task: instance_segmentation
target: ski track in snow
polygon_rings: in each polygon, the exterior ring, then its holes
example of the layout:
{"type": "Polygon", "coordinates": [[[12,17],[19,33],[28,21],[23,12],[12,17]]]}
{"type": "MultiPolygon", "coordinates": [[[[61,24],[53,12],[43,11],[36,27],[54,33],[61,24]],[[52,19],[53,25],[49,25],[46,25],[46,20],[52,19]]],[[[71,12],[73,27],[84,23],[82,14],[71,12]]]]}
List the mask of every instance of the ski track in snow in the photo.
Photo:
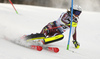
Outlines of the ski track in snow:
{"type": "MultiPolygon", "coordinates": [[[[16,14],[16,13],[11,5],[12,4],[8,4],[0,3],[0,59],[99,59],[100,57],[100,45],[100,28],[99,24],[100,20],[99,18],[100,16],[100,12],[91,12],[83,11],[80,17],[77,29],[77,38],[80,44],[81,45],[79,49],[75,49],[74,46],[70,40],[70,51],[66,50],[68,38],[69,32],[69,30],[64,33],[64,39],[60,41],[53,43],[47,45],[50,46],[54,46],[59,48],[61,50],[57,53],[55,53],[44,50],[40,51],[38,51],[30,49],[17,45],[6,40],[4,40],[4,35],[12,40],[21,36],[25,34],[38,33],[39,33],[44,26],[50,22],[57,20],[62,12],[66,12],[66,10],[64,9],[51,8],[35,6],[25,5],[18,5],[14,4],[14,5],[17,10],[19,14],[16,14]]],[[[71,39],[72,41],[72,38],[71,39]]]]}

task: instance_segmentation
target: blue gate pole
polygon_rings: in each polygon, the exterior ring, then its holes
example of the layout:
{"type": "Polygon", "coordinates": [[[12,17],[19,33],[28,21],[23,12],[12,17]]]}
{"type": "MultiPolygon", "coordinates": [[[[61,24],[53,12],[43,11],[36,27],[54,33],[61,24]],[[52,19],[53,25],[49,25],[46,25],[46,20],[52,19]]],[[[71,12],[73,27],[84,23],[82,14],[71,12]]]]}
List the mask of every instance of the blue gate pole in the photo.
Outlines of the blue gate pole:
{"type": "Polygon", "coordinates": [[[72,25],[73,13],[73,0],[71,0],[71,22],[69,35],[67,47],[67,50],[69,50],[69,46],[70,40],[71,35],[72,25]]]}

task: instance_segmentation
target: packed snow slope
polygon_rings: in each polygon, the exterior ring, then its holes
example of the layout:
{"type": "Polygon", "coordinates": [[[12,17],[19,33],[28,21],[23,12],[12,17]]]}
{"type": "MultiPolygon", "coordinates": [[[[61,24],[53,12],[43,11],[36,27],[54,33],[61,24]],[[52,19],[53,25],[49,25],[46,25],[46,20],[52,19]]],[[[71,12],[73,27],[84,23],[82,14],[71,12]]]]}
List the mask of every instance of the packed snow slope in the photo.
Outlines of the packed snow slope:
{"type": "Polygon", "coordinates": [[[69,34],[69,30],[64,33],[64,39],[58,42],[53,43],[46,45],[49,46],[54,46],[59,48],[61,50],[57,53],[55,53],[44,50],[40,51],[40,52],[35,50],[29,49],[15,44],[5,40],[4,37],[5,36],[9,38],[14,40],[14,39],[19,37],[25,34],[38,33],[42,30],[42,28],[49,22],[53,22],[51,21],[57,20],[62,12],[66,12],[66,10],[64,9],[59,9],[43,7],[36,6],[22,5],[15,5],[16,10],[17,8],[18,14],[16,14],[16,13],[11,5],[12,4],[4,4],[0,3],[0,59],[100,59],[100,23],[100,12],[89,12],[83,11],[80,17],[77,29],[77,39],[81,45],[79,49],[75,49],[73,44],[72,43],[72,39],[71,37],[70,46],[70,50],[66,50],[68,39],[69,34]],[[75,52],[72,52],[73,51],[75,52]]]}

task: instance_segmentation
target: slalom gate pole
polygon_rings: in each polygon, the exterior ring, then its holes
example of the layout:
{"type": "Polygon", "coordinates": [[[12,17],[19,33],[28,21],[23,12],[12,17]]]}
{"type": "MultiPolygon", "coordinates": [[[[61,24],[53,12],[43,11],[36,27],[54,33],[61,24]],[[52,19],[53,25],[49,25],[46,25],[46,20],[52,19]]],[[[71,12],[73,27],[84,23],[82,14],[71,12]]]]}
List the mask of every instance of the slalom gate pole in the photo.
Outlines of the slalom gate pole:
{"type": "Polygon", "coordinates": [[[67,50],[69,50],[69,46],[70,40],[71,35],[72,25],[73,13],[73,0],[71,0],[71,22],[69,35],[67,47],[67,50]]]}
{"type": "Polygon", "coordinates": [[[18,13],[13,4],[11,0],[9,0],[9,1],[13,7],[16,13],[18,14],[18,13]]]}

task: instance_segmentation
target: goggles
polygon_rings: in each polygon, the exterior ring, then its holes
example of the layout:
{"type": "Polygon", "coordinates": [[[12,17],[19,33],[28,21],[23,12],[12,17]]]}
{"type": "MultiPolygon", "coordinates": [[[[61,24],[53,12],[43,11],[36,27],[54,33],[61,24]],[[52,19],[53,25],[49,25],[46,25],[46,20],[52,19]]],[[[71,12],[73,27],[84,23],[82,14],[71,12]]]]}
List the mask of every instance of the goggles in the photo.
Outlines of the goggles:
{"type": "Polygon", "coordinates": [[[73,8],[73,14],[78,15],[80,15],[81,11],[75,10],[73,8]]]}

